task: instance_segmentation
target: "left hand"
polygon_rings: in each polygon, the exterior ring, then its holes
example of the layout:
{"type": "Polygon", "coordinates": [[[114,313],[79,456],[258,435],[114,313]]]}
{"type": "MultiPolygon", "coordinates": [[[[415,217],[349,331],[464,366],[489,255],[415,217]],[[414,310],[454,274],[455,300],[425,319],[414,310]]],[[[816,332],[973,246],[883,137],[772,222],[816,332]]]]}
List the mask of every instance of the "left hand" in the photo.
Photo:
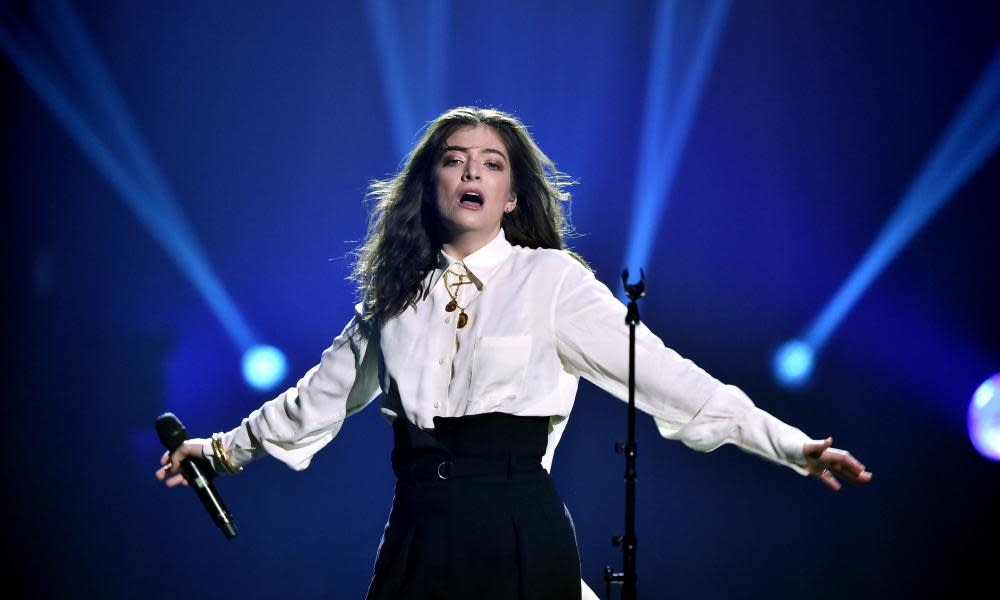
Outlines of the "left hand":
{"type": "Polygon", "coordinates": [[[809,473],[817,476],[822,482],[835,491],[839,491],[842,486],[835,475],[853,483],[868,483],[872,478],[872,473],[865,470],[865,466],[852,456],[848,451],[832,448],[832,437],[824,440],[807,442],[803,447],[806,463],[804,467],[809,473]]]}

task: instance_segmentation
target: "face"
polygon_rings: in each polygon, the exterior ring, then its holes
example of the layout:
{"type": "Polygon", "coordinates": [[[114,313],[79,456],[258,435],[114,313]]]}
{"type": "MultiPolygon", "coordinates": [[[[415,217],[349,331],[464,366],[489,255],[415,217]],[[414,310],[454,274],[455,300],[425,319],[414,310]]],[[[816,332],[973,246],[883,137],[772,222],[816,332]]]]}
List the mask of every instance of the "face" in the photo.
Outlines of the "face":
{"type": "Polygon", "coordinates": [[[485,125],[465,126],[455,131],[445,141],[446,150],[435,168],[436,201],[441,224],[449,243],[461,239],[486,243],[498,233],[503,214],[512,210],[517,203],[511,189],[511,176],[508,150],[496,131],[485,125]]]}

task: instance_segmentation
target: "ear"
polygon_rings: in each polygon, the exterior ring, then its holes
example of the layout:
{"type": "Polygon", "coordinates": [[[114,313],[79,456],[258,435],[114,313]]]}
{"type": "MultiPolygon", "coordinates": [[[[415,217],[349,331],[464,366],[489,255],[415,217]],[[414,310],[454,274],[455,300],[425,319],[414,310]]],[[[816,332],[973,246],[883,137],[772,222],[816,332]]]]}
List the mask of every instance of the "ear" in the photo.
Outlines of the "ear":
{"type": "Polygon", "coordinates": [[[509,214],[516,208],[517,200],[516,194],[511,193],[511,198],[506,204],[504,208],[504,213],[509,214]]]}

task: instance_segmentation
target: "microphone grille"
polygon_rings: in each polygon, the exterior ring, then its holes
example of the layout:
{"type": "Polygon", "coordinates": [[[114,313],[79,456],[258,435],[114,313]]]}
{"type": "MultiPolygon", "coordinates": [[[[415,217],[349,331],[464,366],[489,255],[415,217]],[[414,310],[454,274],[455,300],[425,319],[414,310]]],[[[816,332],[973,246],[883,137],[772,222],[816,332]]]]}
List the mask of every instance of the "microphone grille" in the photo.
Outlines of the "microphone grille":
{"type": "Polygon", "coordinates": [[[166,449],[172,452],[178,448],[189,437],[185,428],[179,419],[170,411],[159,416],[155,421],[155,426],[159,439],[166,449]]]}

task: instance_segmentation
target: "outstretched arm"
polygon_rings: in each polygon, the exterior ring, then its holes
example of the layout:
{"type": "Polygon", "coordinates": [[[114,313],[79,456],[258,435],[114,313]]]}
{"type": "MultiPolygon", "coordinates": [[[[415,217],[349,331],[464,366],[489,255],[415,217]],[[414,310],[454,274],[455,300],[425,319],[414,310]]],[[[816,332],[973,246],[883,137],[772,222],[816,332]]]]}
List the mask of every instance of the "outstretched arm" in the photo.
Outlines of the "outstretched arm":
{"type": "MultiPolygon", "coordinates": [[[[307,468],[314,454],[327,444],[339,431],[342,423],[346,417],[360,410],[374,399],[379,388],[377,375],[378,357],[378,343],[369,344],[367,338],[361,334],[359,304],[354,317],[323,354],[320,364],[309,371],[296,385],[256,410],[238,427],[222,435],[222,446],[234,467],[241,467],[258,457],[269,454],[297,470],[307,468]]],[[[169,487],[189,484],[178,467],[185,458],[204,458],[210,460],[218,472],[220,467],[209,439],[188,439],[172,455],[164,453],[155,476],[169,487]]]]}
{"type": "Polygon", "coordinates": [[[854,483],[868,483],[872,478],[872,473],[866,470],[864,466],[847,451],[838,449],[832,447],[832,438],[828,437],[824,440],[818,441],[810,441],[803,446],[803,452],[806,462],[804,467],[810,474],[815,475],[825,484],[835,491],[839,491],[842,486],[837,476],[854,483]]]}
{"type": "MultiPolygon", "coordinates": [[[[831,440],[818,441],[760,409],[739,388],[723,384],[666,346],[642,324],[636,331],[637,370],[636,407],[653,416],[661,435],[671,439],[678,439],[695,450],[707,452],[727,443],[792,468],[802,475],[814,474],[835,491],[841,488],[837,477],[864,484],[872,477],[848,452],[831,448],[831,440]]],[[[553,317],[559,355],[567,371],[588,379],[611,394],[624,400],[628,394],[627,364],[623,350],[628,344],[627,330],[623,325],[626,309],[590,272],[567,259],[566,275],[559,281],[553,317]]]]}

